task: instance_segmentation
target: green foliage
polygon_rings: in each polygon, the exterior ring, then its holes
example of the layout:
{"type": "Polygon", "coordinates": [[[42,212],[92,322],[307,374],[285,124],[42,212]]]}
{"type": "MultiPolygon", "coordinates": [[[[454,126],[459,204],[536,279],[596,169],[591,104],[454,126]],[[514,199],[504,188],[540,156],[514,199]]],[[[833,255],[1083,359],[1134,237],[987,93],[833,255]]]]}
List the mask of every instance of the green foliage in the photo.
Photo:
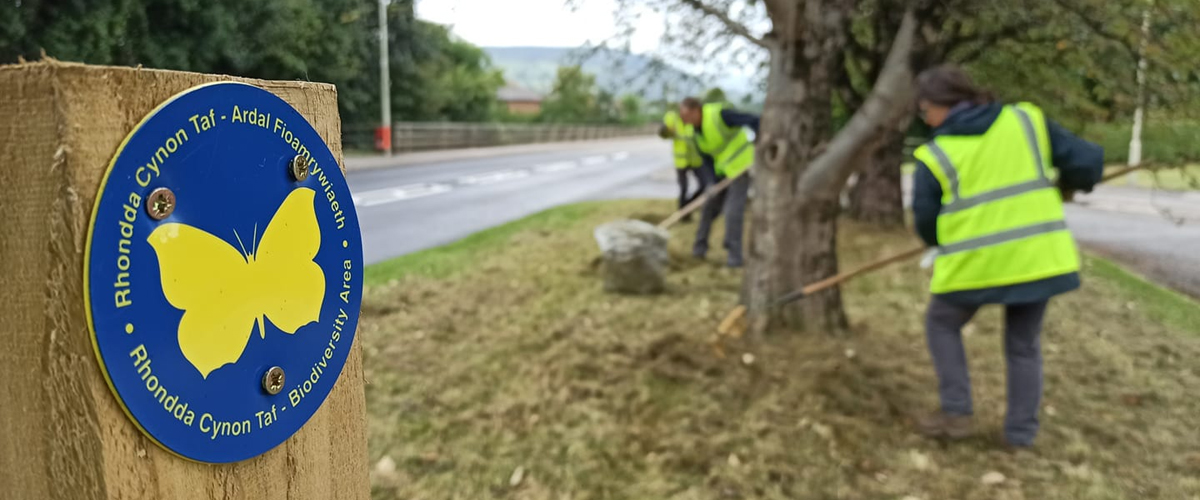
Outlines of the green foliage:
{"type": "Polygon", "coordinates": [[[606,90],[601,90],[596,95],[596,109],[594,114],[589,121],[595,123],[618,123],[620,120],[620,111],[614,95],[610,92],[606,90]]]}
{"type": "Polygon", "coordinates": [[[619,98],[607,90],[597,90],[595,75],[584,72],[580,66],[565,66],[559,68],[552,90],[543,102],[541,112],[536,120],[549,123],[584,124],[617,124],[636,125],[646,123],[649,119],[639,96],[627,93],[619,98]]]}
{"type": "MultiPolygon", "coordinates": [[[[337,85],[342,118],[347,123],[372,123],[378,119],[378,0],[57,0],[7,0],[0,8],[0,63],[15,62],[18,58],[37,59],[42,51],[58,59],[100,64],[139,65],[157,68],[227,74],[268,79],[318,81],[337,85]]],[[[451,37],[448,28],[415,19],[412,0],[393,0],[388,7],[393,113],[395,120],[489,120],[495,107],[495,93],[504,80],[481,49],[451,37]]]]}
{"type": "Polygon", "coordinates": [[[468,43],[452,38],[449,28],[415,19],[411,2],[393,3],[389,9],[389,52],[393,119],[397,121],[484,121],[491,118],[496,107],[495,93],[504,83],[502,73],[492,67],[490,60],[482,50],[468,43]]]}
{"type": "MultiPolygon", "coordinates": [[[[1189,121],[1156,122],[1148,119],[1143,132],[1142,140],[1144,161],[1173,165],[1200,161],[1200,123],[1189,121]]],[[[1106,163],[1126,163],[1128,156],[1128,151],[1131,134],[1131,125],[1127,123],[1098,123],[1085,126],[1081,136],[1104,147],[1106,163]]]]}
{"type": "Polygon", "coordinates": [[[706,91],[703,100],[706,103],[724,103],[728,102],[725,92],[720,87],[715,87],[706,91]]]}
{"type": "Polygon", "coordinates": [[[559,67],[551,92],[543,103],[541,114],[542,121],[554,123],[584,123],[592,120],[598,113],[595,88],[595,77],[582,71],[580,66],[559,67]]]}
{"type": "Polygon", "coordinates": [[[622,123],[628,125],[638,125],[646,123],[649,119],[643,113],[643,105],[640,97],[633,94],[627,94],[621,97],[619,104],[620,108],[620,118],[622,123]]]}
{"type": "MultiPolygon", "coordinates": [[[[1143,15],[1149,9],[1151,22],[1145,52],[1148,62],[1146,99],[1158,116],[1195,119],[1200,97],[1200,37],[1194,28],[1200,18],[1200,1],[1183,0],[947,0],[921,17],[927,31],[940,32],[913,57],[917,71],[946,61],[966,66],[975,79],[1005,101],[1029,100],[1043,106],[1054,119],[1074,130],[1094,122],[1130,121],[1139,99],[1136,73],[1143,15]]],[[[850,28],[850,37],[838,91],[845,109],[834,112],[852,112],[860,106],[875,80],[899,23],[904,3],[898,0],[859,0],[850,28]]]]}
{"type": "Polygon", "coordinates": [[[1162,110],[1161,116],[1196,118],[1193,110],[1200,96],[1200,39],[1194,27],[1200,18],[1200,4],[1192,0],[1056,0],[1044,2],[1027,2],[1028,9],[1013,8],[1008,2],[998,3],[999,9],[976,9],[977,15],[964,21],[975,31],[986,31],[990,25],[1019,27],[1010,36],[983,40],[961,46],[950,54],[952,60],[965,60],[976,77],[1007,100],[1030,100],[1047,108],[1051,115],[1068,126],[1077,128],[1089,123],[1130,120],[1139,100],[1136,73],[1139,49],[1143,40],[1141,25],[1144,13],[1149,9],[1150,28],[1146,38],[1147,78],[1146,90],[1148,105],[1162,110]]]}

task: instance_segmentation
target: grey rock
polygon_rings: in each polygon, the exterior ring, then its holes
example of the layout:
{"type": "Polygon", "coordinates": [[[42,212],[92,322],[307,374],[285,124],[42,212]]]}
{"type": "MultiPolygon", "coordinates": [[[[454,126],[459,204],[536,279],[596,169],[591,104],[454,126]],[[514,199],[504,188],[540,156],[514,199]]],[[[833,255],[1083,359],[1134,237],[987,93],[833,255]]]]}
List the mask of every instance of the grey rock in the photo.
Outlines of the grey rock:
{"type": "Polygon", "coordinates": [[[601,225],[595,229],[594,236],[601,250],[603,259],[602,271],[605,291],[632,294],[647,294],[658,293],[664,290],[666,272],[669,259],[667,244],[669,235],[667,231],[645,222],[636,220],[621,220],[601,225]]]}

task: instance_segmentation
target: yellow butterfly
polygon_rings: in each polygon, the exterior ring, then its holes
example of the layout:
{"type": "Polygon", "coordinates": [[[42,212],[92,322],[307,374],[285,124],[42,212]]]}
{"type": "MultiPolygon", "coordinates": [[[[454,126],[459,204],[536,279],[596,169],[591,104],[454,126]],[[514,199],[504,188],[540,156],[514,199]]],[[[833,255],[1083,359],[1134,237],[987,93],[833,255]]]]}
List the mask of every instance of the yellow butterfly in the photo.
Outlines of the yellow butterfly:
{"type": "Polygon", "coordinates": [[[294,334],[300,327],[317,320],[324,300],[325,278],[320,267],[313,261],[320,247],[320,232],[314,209],[314,190],[307,188],[297,188],[288,195],[267,226],[256,249],[240,252],[227,242],[202,230],[180,223],[165,223],[156,228],[147,239],[158,255],[163,293],[173,306],[184,311],[176,333],[182,353],[204,378],[218,368],[238,361],[246,347],[256,324],[261,337],[265,338],[264,317],[285,333],[294,334]]]}

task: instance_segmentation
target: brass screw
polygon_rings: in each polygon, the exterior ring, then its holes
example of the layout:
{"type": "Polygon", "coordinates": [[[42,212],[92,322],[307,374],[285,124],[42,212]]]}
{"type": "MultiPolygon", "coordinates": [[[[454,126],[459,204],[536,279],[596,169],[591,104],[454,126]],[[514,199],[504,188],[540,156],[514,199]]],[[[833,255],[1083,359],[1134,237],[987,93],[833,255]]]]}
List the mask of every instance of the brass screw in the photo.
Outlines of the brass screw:
{"type": "Polygon", "coordinates": [[[291,162],[291,173],[294,179],[298,181],[302,181],[306,180],[309,174],[307,166],[307,162],[302,155],[296,155],[291,162]]]}
{"type": "Polygon", "coordinates": [[[176,206],[176,199],[174,194],[169,188],[161,187],[153,190],[146,200],[146,209],[150,217],[156,220],[160,220],[164,219],[172,214],[176,206]]]}
{"type": "Polygon", "coordinates": [[[277,366],[272,366],[264,375],[262,381],[263,388],[269,395],[276,395],[280,393],[284,387],[285,375],[283,369],[277,366]]]}

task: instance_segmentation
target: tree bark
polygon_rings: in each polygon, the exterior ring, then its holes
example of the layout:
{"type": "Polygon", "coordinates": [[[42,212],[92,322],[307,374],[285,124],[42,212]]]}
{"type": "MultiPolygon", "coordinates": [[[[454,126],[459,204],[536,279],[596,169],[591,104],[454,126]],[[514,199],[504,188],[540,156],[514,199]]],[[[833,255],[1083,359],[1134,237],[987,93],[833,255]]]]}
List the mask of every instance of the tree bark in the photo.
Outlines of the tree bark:
{"type": "Polygon", "coordinates": [[[836,237],[839,210],[838,195],[855,163],[864,160],[873,143],[896,122],[911,101],[911,53],[916,22],[908,13],[874,91],[837,137],[832,137],[831,98],[848,32],[843,28],[854,4],[851,0],[812,0],[788,3],[788,9],[770,8],[774,31],[765,111],[762,117],[753,178],[756,199],[750,208],[752,218],[748,261],[742,294],[747,310],[750,335],[761,335],[770,329],[841,334],[848,330],[840,290],[836,287],[783,307],[776,307],[773,302],[784,294],[838,273],[836,237]]]}
{"type": "Polygon", "coordinates": [[[904,215],[901,168],[907,125],[911,118],[911,114],[906,114],[903,127],[888,128],[868,159],[858,173],[856,181],[849,191],[848,215],[858,221],[889,227],[899,227],[904,225],[904,215]]]}
{"type": "Polygon", "coordinates": [[[743,295],[750,311],[751,331],[761,333],[772,327],[791,330],[842,332],[846,324],[839,290],[834,289],[806,299],[802,307],[774,308],[771,304],[774,299],[808,282],[837,273],[837,262],[835,254],[837,202],[826,194],[804,197],[797,190],[805,171],[832,134],[831,93],[846,35],[839,29],[853,4],[846,0],[823,0],[804,3],[794,2],[789,12],[773,19],[775,26],[788,28],[779,32],[780,40],[772,52],[765,111],[762,118],[753,179],[756,199],[753,204],[748,266],[744,278],[743,295]]]}

